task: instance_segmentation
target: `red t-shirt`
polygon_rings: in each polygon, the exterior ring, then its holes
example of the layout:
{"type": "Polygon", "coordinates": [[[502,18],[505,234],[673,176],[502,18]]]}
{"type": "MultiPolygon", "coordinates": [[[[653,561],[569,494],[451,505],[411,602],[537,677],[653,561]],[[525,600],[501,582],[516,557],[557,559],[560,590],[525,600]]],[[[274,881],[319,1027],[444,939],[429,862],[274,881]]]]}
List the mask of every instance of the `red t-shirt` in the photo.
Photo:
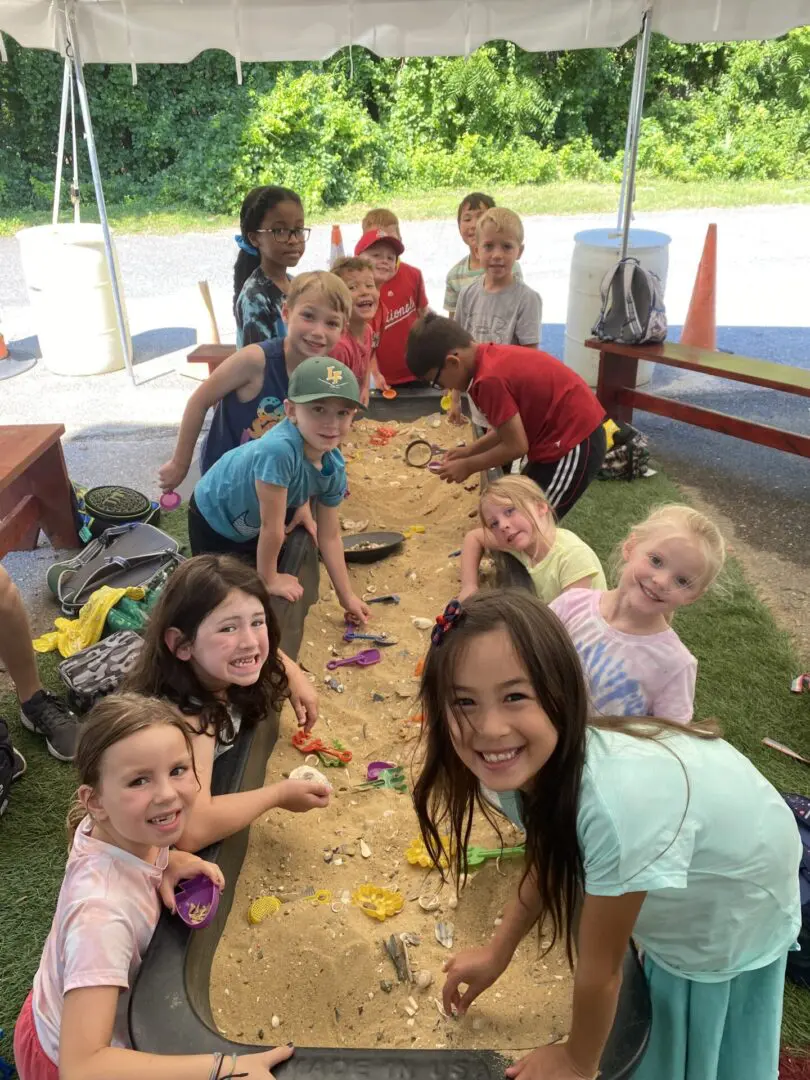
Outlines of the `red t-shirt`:
{"type": "Polygon", "coordinates": [[[551,462],[558,460],[593,433],[605,418],[604,410],[584,380],[570,368],[552,356],[542,351],[518,346],[483,344],[476,348],[474,377],[469,389],[470,396],[494,428],[498,428],[516,415],[520,415],[528,440],[528,461],[551,462]]]}
{"type": "Polygon", "coordinates": [[[330,351],[330,356],[346,365],[355,375],[361,388],[368,377],[371,361],[373,333],[370,326],[366,325],[364,329],[363,340],[359,341],[348,329],[343,333],[336,346],[330,351]]]}
{"type": "Polygon", "coordinates": [[[407,339],[410,329],[419,317],[419,311],[429,306],[421,271],[400,261],[397,271],[392,279],[380,287],[380,307],[384,315],[384,322],[376,350],[379,369],[389,384],[396,385],[415,381],[415,377],[408,368],[405,360],[407,339]]]}

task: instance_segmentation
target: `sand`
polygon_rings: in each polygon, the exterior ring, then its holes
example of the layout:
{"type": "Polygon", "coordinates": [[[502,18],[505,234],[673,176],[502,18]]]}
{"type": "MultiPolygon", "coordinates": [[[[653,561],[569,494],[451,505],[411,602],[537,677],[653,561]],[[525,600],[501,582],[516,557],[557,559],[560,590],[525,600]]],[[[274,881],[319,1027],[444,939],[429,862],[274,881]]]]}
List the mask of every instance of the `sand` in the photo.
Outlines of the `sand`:
{"type": "MultiPolygon", "coordinates": [[[[442,887],[439,874],[408,863],[404,851],[419,834],[409,795],[389,790],[356,790],[373,759],[403,764],[410,785],[419,763],[415,668],[427,647],[430,632],[413,627],[414,616],[433,620],[458,589],[458,550],[477,507],[477,491],[444,484],[427,471],[404,463],[404,446],[419,435],[445,447],[453,447],[460,433],[436,417],[401,426],[385,447],[368,446],[379,424],[359,421],[344,449],[348,461],[350,496],[342,506],[344,524],[368,522],[367,530],[397,530],[421,524],[426,532],[413,535],[396,554],[374,564],[349,566],[355,590],[366,597],[392,592],[401,597],[399,606],[372,605],[372,626],[398,639],[376,666],[342,668],[333,673],[345,690],[340,694],[324,684],[326,662],[334,656],[349,656],[373,643],[346,644],[342,639],[344,617],[323,570],[319,601],[308,614],[299,660],[319,686],[321,718],[314,732],[326,741],[338,739],[354,754],[348,767],[322,769],[335,787],[328,809],[301,815],[276,810],[254,823],[232,910],[213,965],[210,999],[215,1021],[228,1036],[242,1041],[273,1044],[290,1040],[305,1046],[496,1049],[516,1053],[566,1035],[572,980],[560,949],[542,957],[535,934],[524,940],[507,972],[459,1021],[441,1016],[442,963],[452,954],[435,939],[436,922],[453,923],[453,952],[486,943],[521,877],[520,859],[489,862],[474,872],[457,899],[450,883],[442,887]],[[380,923],[346,900],[364,882],[399,891],[405,899],[402,911],[380,923]],[[412,968],[433,975],[426,989],[399,979],[384,946],[385,938],[407,932],[419,935],[421,944],[409,948],[412,968]],[[246,918],[252,900],[272,894],[288,902],[257,926],[246,918]],[[331,902],[322,904],[300,896],[308,888],[329,890],[331,902]],[[440,906],[426,912],[418,901],[437,895],[440,906]],[[367,859],[360,853],[361,838],[372,852],[367,859]]],[[[277,781],[305,760],[289,741],[295,729],[291,711],[284,707],[279,741],[267,767],[267,782],[277,781]]],[[[489,848],[501,846],[496,832],[483,818],[475,824],[473,843],[489,848]]],[[[504,844],[519,844],[521,835],[503,819],[504,844]]]]}

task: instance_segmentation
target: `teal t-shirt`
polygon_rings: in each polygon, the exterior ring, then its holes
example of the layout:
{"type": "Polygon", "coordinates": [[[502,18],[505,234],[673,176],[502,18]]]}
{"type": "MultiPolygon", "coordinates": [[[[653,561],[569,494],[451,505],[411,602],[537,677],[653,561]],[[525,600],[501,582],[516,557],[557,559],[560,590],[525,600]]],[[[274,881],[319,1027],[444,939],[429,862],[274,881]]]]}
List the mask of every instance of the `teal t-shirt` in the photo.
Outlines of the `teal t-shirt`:
{"type": "MultiPolygon", "coordinates": [[[[676,732],[657,742],[594,728],[589,729],[578,814],[578,833],[584,861],[586,893],[612,897],[632,892],[648,892],[633,931],[634,938],[658,965],[676,974],[701,982],[716,982],[769,965],[793,947],[801,924],[798,878],[801,844],[793,815],[779,794],[749,761],[723,740],[703,740],[676,732]]],[[[496,796],[503,812],[521,827],[519,795],[506,791],[496,796]]]]}
{"type": "Polygon", "coordinates": [[[346,487],[345,462],[339,450],[332,450],[322,456],[322,469],[318,469],[304,454],[304,441],[297,427],[285,418],[262,437],[228,451],[201,477],[194,489],[194,498],[199,511],[211,527],[222,536],[235,541],[251,540],[258,536],[261,523],[256,481],[287,488],[287,508],[297,508],[313,497],[326,506],[338,506],[343,499],[346,487]]]}

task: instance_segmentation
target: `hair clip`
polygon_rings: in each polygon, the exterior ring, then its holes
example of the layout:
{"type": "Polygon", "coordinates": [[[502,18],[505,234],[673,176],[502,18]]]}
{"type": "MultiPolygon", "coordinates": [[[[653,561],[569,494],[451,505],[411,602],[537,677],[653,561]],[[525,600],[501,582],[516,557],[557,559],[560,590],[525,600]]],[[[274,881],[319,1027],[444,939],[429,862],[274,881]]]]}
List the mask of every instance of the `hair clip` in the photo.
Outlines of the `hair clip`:
{"type": "Polygon", "coordinates": [[[457,624],[464,613],[460,603],[456,598],[447,605],[443,614],[437,616],[436,621],[431,633],[431,641],[434,646],[440,645],[447,631],[457,624]]]}

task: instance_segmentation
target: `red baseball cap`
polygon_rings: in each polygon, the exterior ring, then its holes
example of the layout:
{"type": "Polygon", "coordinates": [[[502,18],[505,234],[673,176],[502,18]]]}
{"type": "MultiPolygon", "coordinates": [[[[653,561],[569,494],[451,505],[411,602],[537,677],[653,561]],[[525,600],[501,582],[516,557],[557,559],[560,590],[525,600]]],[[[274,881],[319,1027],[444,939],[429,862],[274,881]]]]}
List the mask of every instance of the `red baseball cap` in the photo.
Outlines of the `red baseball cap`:
{"type": "Polygon", "coordinates": [[[372,229],[363,234],[363,235],[356,245],[354,252],[355,256],[359,256],[371,246],[381,241],[387,242],[395,251],[398,256],[402,255],[404,251],[404,246],[400,240],[395,236],[388,234],[384,229],[372,229]]]}

